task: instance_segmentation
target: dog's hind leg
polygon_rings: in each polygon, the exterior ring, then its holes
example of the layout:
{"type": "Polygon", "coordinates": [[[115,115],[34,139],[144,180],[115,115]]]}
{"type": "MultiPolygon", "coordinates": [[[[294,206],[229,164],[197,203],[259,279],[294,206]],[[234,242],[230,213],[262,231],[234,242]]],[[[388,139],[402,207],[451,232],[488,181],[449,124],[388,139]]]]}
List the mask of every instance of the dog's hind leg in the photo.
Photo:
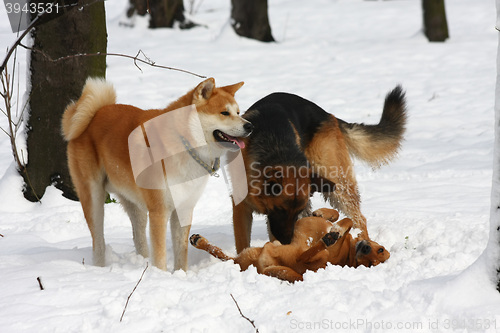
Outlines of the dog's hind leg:
{"type": "Polygon", "coordinates": [[[354,228],[361,229],[364,238],[368,238],[368,233],[366,223],[366,219],[361,212],[360,204],[361,200],[359,191],[352,163],[347,156],[338,156],[334,157],[327,153],[323,158],[323,166],[319,162],[317,166],[318,174],[334,183],[336,187],[334,192],[323,192],[324,199],[329,202],[331,206],[337,208],[354,221],[354,228]],[[325,166],[329,160],[331,166],[325,166]]]}
{"type": "Polygon", "coordinates": [[[267,276],[275,277],[281,280],[287,281],[293,283],[297,281],[303,281],[303,276],[292,269],[292,268],[284,266],[270,266],[265,268],[262,272],[262,274],[269,275],[267,276]]]}
{"type": "Polygon", "coordinates": [[[106,194],[103,183],[95,180],[90,183],[79,182],[81,181],[74,181],[88,226],[91,233],[93,244],[93,263],[97,266],[105,266],[105,252],[104,227],[103,228],[104,220],[104,210],[105,196],[106,194]]]}
{"type": "Polygon", "coordinates": [[[324,197],[332,206],[337,208],[353,220],[353,227],[361,230],[361,238],[368,238],[368,233],[366,223],[366,219],[361,212],[360,205],[360,196],[357,184],[354,176],[341,177],[336,184],[336,191],[329,193],[323,193],[324,197]]]}
{"type": "Polygon", "coordinates": [[[340,210],[354,221],[354,227],[361,229],[363,234],[368,237],[366,223],[366,219],[362,214],[360,208],[360,195],[354,172],[354,167],[350,158],[345,142],[334,117],[331,122],[328,122],[317,132],[306,151],[306,155],[313,165],[313,171],[320,176],[329,180],[336,185],[335,191],[331,192],[323,192],[324,198],[334,207],[340,210]]]}
{"type": "Polygon", "coordinates": [[[223,252],[220,248],[209,243],[207,239],[198,234],[193,234],[189,239],[191,244],[195,247],[201,250],[203,250],[207,252],[213,256],[221,260],[225,261],[230,260],[234,260],[235,258],[229,256],[223,252]]]}
{"type": "Polygon", "coordinates": [[[136,252],[145,258],[149,257],[149,251],[148,247],[146,234],[147,218],[147,211],[134,203],[128,200],[122,196],[118,195],[119,200],[124,209],[128,215],[131,221],[133,233],[133,238],[136,252]]]}
{"type": "Polygon", "coordinates": [[[105,266],[104,216],[104,208],[106,191],[105,190],[105,174],[100,168],[97,160],[91,158],[96,156],[96,152],[81,142],[69,141],[67,151],[68,159],[68,165],[72,181],[80,201],[85,218],[92,237],[93,251],[93,261],[95,266],[105,266]]]}

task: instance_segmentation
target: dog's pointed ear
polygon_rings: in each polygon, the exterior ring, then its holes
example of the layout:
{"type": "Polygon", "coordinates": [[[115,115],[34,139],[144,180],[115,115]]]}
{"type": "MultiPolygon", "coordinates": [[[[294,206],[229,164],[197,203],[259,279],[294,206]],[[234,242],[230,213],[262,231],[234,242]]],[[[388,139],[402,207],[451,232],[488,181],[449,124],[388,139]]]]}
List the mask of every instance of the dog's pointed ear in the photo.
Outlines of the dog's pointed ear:
{"type": "Polygon", "coordinates": [[[233,96],[234,96],[237,91],[244,85],[244,82],[240,82],[235,84],[226,86],[219,88],[225,91],[233,96]]]}
{"type": "Polygon", "coordinates": [[[209,78],[199,84],[198,85],[194,90],[193,95],[193,103],[196,104],[204,100],[208,100],[212,94],[215,87],[215,82],[214,78],[209,78]]]}
{"type": "Polygon", "coordinates": [[[335,183],[329,180],[318,175],[313,172],[310,177],[311,181],[311,186],[310,193],[312,194],[315,192],[319,192],[323,193],[334,192],[336,187],[335,183]]]}

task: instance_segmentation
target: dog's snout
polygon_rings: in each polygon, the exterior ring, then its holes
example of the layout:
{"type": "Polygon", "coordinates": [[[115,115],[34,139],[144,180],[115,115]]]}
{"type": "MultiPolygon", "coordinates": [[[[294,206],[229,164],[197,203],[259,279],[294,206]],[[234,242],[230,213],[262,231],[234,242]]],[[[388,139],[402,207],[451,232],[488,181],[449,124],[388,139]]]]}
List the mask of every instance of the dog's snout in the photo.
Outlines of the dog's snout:
{"type": "Polygon", "coordinates": [[[362,245],[362,246],[360,250],[363,255],[366,255],[370,253],[371,251],[371,246],[367,244],[366,244],[362,245]]]}
{"type": "Polygon", "coordinates": [[[247,134],[248,135],[250,135],[252,132],[254,128],[253,124],[250,122],[246,122],[243,127],[247,134]]]}
{"type": "Polygon", "coordinates": [[[368,255],[372,250],[371,246],[364,240],[360,242],[356,245],[356,253],[359,255],[368,255]]]}

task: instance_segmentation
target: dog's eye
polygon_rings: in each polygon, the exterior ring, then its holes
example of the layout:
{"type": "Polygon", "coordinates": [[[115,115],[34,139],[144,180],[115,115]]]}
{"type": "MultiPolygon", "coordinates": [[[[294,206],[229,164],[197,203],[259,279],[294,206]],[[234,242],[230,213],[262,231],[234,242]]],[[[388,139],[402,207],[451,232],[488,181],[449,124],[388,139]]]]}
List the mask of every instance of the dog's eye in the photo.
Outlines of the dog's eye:
{"type": "Polygon", "coordinates": [[[228,116],[231,114],[227,111],[223,111],[222,113],[221,111],[221,115],[228,116]]]}
{"type": "Polygon", "coordinates": [[[378,253],[380,254],[384,252],[384,248],[379,248],[377,252],[378,253]]]}

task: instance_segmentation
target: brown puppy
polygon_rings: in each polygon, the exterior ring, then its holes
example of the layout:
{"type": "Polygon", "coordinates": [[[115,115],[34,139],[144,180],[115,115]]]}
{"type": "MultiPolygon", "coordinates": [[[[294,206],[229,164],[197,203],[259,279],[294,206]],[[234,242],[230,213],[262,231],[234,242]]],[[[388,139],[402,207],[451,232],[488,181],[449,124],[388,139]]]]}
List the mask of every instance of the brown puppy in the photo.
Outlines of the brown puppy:
{"type": "Polygon", "coordinates": [[[267,218],[270,240],[278,239],[282,244],[287,244],[291,241],[297,219],[308,215],[308,199],[314,191],[322,192],[325,199],[334,207],[342,211],[345,215],[353,220],[354,227],[361,229],[363,238],[368,239],[368,232],[365,218],[361,212],[360,203],[360,196],[351,158],[355,156],[375,167],[388,163],[398,153],[405,129],[406,121],[406,110],[405,93],[399,85],[389,93],[386,97],[380,122],[375,125],[349,123],[337,118],[312,102],[293,94],[283,93],[274,93],[263,98],[250,107],[243,117],[253,123],[254,130],[250,136],[244,139],[246,147],[242,152],[247,172],[248,195],[244,200],[233,207],[233,219],[236,249],[238,253],[250,245],[253,213],[265,214],[267,218]]]}
{"type": "Polygon", "coordinates": [[[325,268],[328,263],[344,266],[357,267],[361,265],[369,267],[377,265],[387,260],[390,256],[389,252],[382,246],[372,240],[362,240],[357,237],[353,237],[350,232],[353,225],[352,219],[346,218],[334,223],[339,217],[339,213],[333,209],[324,208],[315,211],[311,217],[306,217],[297,221],[295,231],[291,243],[287,245],[283,245],[276,241],[267,243],[262,247],[245,248],[237,257],[231,257],[227,255],[219,248],[210,244],[205,238],[196,234],[190,237],[191,244],[197,248],[205,251],[222,260],[231,260],[240,265],[241,270],[246,270],[251,264],[257,268],[258,273],[279,278],[286,281],[293,282],[303,280],[303,275],[307,270],[316,271],[321,268],[325,268]]]}

